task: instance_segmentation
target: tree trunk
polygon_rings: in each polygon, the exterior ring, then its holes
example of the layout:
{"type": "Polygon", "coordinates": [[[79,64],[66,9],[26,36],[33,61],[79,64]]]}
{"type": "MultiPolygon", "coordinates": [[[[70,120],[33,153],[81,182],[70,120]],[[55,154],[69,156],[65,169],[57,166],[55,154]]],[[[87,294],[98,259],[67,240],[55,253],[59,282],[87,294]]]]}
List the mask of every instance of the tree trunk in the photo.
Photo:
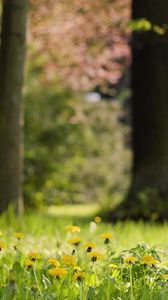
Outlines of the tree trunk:
{"type": "Polygon", "coordinates": [[[22,161],[23,157],[22,140],[22,127],[23,123],[22,112],[22,91],[24,74],[25,46],[27,4],[27,0],[3,0],[3,9],[2,18],[1,35],[0,58],[0,212],[6,210],[9,204],[13,203],[18,213],[23,213],[22,180],[22,161]]]}
{"type": "MultiPolygon", "coordinates": [[[[132,184],[127,198],[117,211],[118,218],[147,219],[168,219],[168,33],[160,35],[151,31],[145,32],[133,32],[132,56],[133,60],[132,65],[132,114],[133,118],[132,122],[133,128],[133,169],[132,184]]],[[[133,0],[132,11],[133,19],[145,18],[153,24],[161,25],[168,24],[168,0],[133,0]]]]}

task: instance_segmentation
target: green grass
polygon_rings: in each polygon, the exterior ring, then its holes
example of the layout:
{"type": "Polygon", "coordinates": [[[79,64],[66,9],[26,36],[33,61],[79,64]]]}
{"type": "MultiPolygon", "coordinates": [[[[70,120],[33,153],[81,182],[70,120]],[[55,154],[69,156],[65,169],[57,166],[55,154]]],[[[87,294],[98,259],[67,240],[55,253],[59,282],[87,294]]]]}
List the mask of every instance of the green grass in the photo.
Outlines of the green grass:
{"type": "MultiPolygon", "coordinates": [[[[164,250],[168,249],[168,239],[164,239],[168,234],[168,224],[146,223],[142,221],[136,222],[126,221],[128,222],[119,222],[115,225],[105,220],[99,226],[101,232],[109,230],[113,232],[114,236],[113,245],[115,249],[119,251],[125,248],[129,248],[134,246],[141,242],[147,243],[151,246],[161,247],[164,250]]],[[[84,205],[74,205],[56,206],[52,206],[48,208],[42,213],[37,215],[38,218],[44,220],[40,220],[41,224],[47,223],[48,228],[48,232],[52,231],[54,224],[58,223],[58,226],[62,228],[62,224],[77,224],[81,226],[85,230],[88,226],[89,222],[93,221],[95,215],[99,215],[100,207],[96,204],[84,205]]],[[[28,218],[31,218],[31,214],[28,218]]],[[[36,220],[35,225],[36,227],[36,220]]]]}
{"type": "Polygon", "coordinates": [[[0,251],[0,258],[1,262],[0,269],[0,299],[29,300],[33,299],[84,300],[140,300],[164,300],[168,299],[168,289],[167,280],[163,276],[168,273],[168,241],[166,237],[168,236],[168,224],[158,224],[150,223],[146,224],[142,222],[135,223],[131,222],[118,223],[115,225],[103,221],[99,224],[94,224],[94,217],[98,214],[99,208],[97,205],[74,205],[76,206],[51,207],[40,212],[36,212],[27,213],[23,219],[18,219],[10,212],[1,217],[0,226],[2,233],[0,240],[0,245],[4,243],[7,249],[0,251]],[[81,244],[77,247],[75,255],[82,272],[85,272],[85,278],[80,281],[74,279],[75,274],[74,267],[65,265],[62,259],[62,255],[71,255],[72,251],[75,247],[69,244],[68,241],[72,236],[77,236],[81,237],[81,244]],[[52,257],[58,259],[61,265],[68,273],[59,279],[52,277],[48,271],[53,266],[48,266],[47,260],[52,257]],[[91,241],[96,244],[98,253],[103,254],[103,258],[93,263],[83,247],[86,241],[91,241]],[[30,251],[41,253],[42,257],[39,261],[33,262],[33,267],[29,268],[25,267],[24,265],[30,251]],[[142,257],[147,254],[152,256],[157,262],[156,266],[149,265],[145,266],[142,263],[142,257]],[[66,226],[72,224],[81,227],[81,232],[74,234],[66,231],[66,226]],[[105,245],[100,235],[107,232],[113,235],[109,244],[105,245]],[[136,256],[136,262],[133,264],[129,264],[123,261],[123,257],[127,257],[130,255],[136,256]],[[20,231],[25,235],[24,240],[17,240],[13,233],[20,231]],[[149,247],[143,246],[142,242],[149,245],[149,247]],[[160,256],[161,262],[158,261],[158,255],[160,256]],[[127,253],[122,251],[127,249],[127,253]]]}
{"type": "Polygon", "coordinates": [[[87,204],[85,205],[73,205],[55,206],[51,206],[48,208],[46,208],[45,212],[49,215],[56,217],[71,217],[73,218],[80,217],[78,218],[87,217],[85,218],[90,217],[97,214],[99,212],[99,208],[98,204],[87,204]]]}

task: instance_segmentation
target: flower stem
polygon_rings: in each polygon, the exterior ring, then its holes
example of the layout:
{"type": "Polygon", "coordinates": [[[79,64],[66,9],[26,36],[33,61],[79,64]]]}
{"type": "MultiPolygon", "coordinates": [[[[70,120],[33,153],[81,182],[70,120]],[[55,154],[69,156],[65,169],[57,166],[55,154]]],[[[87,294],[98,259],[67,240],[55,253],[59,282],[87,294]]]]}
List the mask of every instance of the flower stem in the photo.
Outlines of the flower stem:
{"type": "Polygon", "coordinates": [[[33,270],[35,279],[39,292],[40,295],[43,300],[45,300],[45,298],[43,296],[39,283],[36,272],[35,268],[33,266],[33,270]]]}
{"type": "Polygon", "coordinates": [[[131,298],[130,296],[131,300],[135,299],[134,298],[133,289],[133,283],[132,270],[132,264],[130,267],[130,279],[131,293],[131,298]]]}

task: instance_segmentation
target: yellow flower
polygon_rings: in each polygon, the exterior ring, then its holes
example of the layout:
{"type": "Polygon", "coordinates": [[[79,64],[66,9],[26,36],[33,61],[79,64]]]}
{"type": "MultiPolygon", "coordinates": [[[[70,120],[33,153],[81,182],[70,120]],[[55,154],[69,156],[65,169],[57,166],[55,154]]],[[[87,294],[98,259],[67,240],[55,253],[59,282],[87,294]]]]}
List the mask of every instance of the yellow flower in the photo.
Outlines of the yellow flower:
{"type": "Polygon", "coordinates": [[[25,267],[29,269],[33,267],[34,266],[34,262],[32,261],[33,260],[27,259],[24,264],[25,267]]]}
{"type": "Polygon", "coordinates": [[[57,278],[59,278],[65,276],[67,274],[67,270],[64,268],[55,268],[48,270],[49,274],[54,277],[57,278]]]}
{"type": "Polygon", "coordinates": [[[81,271],[81,268],[77,265],[74,266],[74,271],[76,272],[77,271],[81,271]]]}
{"type": "Polygon", "coordinates": [[[104,233],[103,235],[102,233],[100,237],[103,239],[104,239],[104,243],[107,244],[109,244],[111,237],[112,239],[112,234],[110,233],[104,233]]]}
{"type": "Polygon", "coordinates": [[[28,257],[29,257],[31,261],[35,261],[41,259],[41,254],[38,252],[29,252],[28,257]]]}
{"type": "Polygon", "coordinates": [[[1,251],[6,249],[6,245],[2,242],[0,242],[0,251],[1,251]]]}
{"type": "Polygon", "coordinates": [[[131,264],[135,263],[136,259],[136,257],[134,256],[126,256],[128,257],[124,257],[123,259],[125,263],[127,263],[131,264]]]}
{"type": "Polygon", "coordinates": [[[93,248],[96,248],[96,244],[92,242],[86,242],[88,243],[84,244],[84,248],[86,248],[86,252],[91,252],[93,248]]]}
{"type": "Polygon", "coordinates": [[[71,266],[75,266],[76,264],[76,257],[73,255],[65,255],[62,257],[62,261],[67,265],[71,266]]]}
{"type": "Polygon", "coordinates": [[[98,224],[99,222],[100,224],[102,220],[101,217],[97,216],[94,218],[94,221],[98,224]]]}
{"type": "Polygon", "coordinates": [[[151,255],[144,255],[141,260],[141,263],[145,265],[149,265],[154,266],[157,264],[157,260],[151,255]]]}
{"type": "Polygon", "coordinates": [[[73,277],[75,279],[73,280],[82,281],[84,279],[86,274],[84,273],[86,272],[76,272],[73,277]]]}
{"type": "Polygon", "coordinates": [[[168,280],[168,274],[164,274],[163,273],[162,278],[168,280]]]}
{"type": "Polygon", "coordinates": [[[67,227],[66,225],[66,230],[71,232],[72,233],[79,233],[81,230],[81,228],[77,226],[69,225],[67,227]]]}
{"type": "Polygon", "coordinates": [[[49,258],[47,261],[47,263],[51,266],[58,267],[60,264],[58,260],[54,258],[49,258]]]}
{"type": "Polygon", "coordinates": [[[103,258],[103,254],[102,254],[98,252],[95,251],[93,252],[88,253],[88,256],[92,258],[90,259],[94,262],[98,260],[103,258]]]}
{"type": "Polygon", "coordinates": [[[75,238],[71,238],[69,241],[68,239],[68,243],[72,244],[70,245],[78,246],[80,244],[81,240],[81,238],[79,237],[73,237],[75,238]]]}
{"type": "Polygon", "coordinates": [[[13,235],[19,240],[24,238],[24,234],[20,232],[17,232],[13,235]]]}
{"type": "Polygon", "coordinates": [[[118,265],[111,263],[109,266],[109,268],[115,269],[118,268],[118,265]]]}

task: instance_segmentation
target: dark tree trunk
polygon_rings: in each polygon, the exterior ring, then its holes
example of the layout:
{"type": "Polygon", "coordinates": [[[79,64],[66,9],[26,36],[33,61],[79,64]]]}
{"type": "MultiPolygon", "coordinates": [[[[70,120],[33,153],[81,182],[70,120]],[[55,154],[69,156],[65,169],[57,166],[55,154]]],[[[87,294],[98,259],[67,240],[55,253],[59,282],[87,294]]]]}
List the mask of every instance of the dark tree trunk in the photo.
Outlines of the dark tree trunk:
{"type": "Polygon", "coordinates": [[[21,182],[22,180],[22,161],[23,157],[22,148],[22,94],[25,53],[25,41],[27,4],[27,0],[3,0],[2,24],[1,29],[0,61],[0,212],[6,210],[9,204],[13,203],[19,214],[23,213],[23,202],[21,182]]]}
{"type": "MultiPolygon", "coordinates": [[[[132,57],[133,57],[132,70],[132,90],[133,94],[132,98],[133,132],[133,169],[132,184],[127,199],[118,210],[118,217],[123,218],[131,218],[136,219],[140,218],[147,219],[153,218],[168,219],[168,33],[160,35],[148,30],[148,32],[133,32],[132,57]]],[[[132,9],[133,19],[145,18],[155,24],[162,26],[168,23],[168,0],[133,0],[132,9]]]]}

